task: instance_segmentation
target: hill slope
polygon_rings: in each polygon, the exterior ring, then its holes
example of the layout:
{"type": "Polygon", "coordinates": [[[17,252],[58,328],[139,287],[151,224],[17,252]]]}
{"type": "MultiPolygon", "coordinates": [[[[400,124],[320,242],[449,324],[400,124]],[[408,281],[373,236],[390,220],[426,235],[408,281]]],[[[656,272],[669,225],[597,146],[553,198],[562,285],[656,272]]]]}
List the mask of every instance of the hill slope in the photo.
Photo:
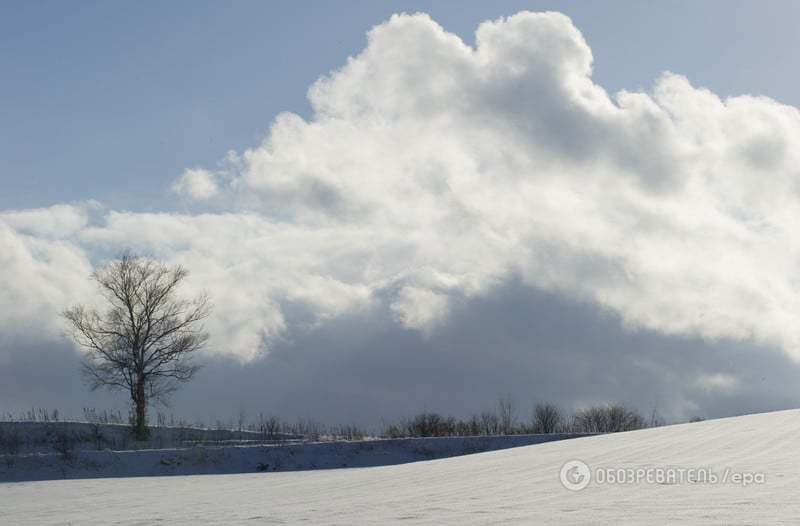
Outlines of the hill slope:
{"type": "Polygon", "coordinates": [[[563,433],[531,435],[387,439],[353,441],[297,442],[284,444],[228,445],[229,441],[215,442],[207,446],[113,451],[74,450],[66,461],[50,447],[49,451],[10,457],[0,455],[0,483],[90,478],[175,476],[272,472],[383,466],[437,459],[530,445],[578,437],[583,435],[563,433]]]}
{"type": "Polygon", "coordinates": [[[172,524],[248,524],[269,523],[358,524],[395,522],[436,524],[535,523],[581,524],[658,523],[793,524],[800,515],[800,504],[796,497],[800,483],[800,411],[784,411],[609,435],[583,438],[455,458],[388,467],[305,472],[133,479],[55,481],[0,485],[0,524],[85,523],[149,524],[161,521],[172,524]],[[601,468],[709,468],[721,478],[727,469],[733,478],[728,481],[620,484],[598,484],[596,479],[580,491],[566,490],[558,477],[565,462],[579,458],[594,470],[601,468]],[[735,481],[735,474],[744,472],[764,477],[763,482],[746,485],[735,481]]]}

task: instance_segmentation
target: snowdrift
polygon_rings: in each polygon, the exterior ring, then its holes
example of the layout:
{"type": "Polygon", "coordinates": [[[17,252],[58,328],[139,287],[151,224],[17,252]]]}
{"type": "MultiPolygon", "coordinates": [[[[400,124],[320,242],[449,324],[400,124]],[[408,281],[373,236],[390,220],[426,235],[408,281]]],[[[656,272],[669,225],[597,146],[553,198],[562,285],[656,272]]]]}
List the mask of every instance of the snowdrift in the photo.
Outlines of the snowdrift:
{"type": "MultiPolygon", "coordinates": [[[[386,467],[235,475],[56,481],[0,485],[0,523],[17,525],[51,523],[116,524],[251,524],[255,523],[382,524],[399,522],[417,524],[669,524],[795,524],[800,513],[797,495],[800,488],[800,411],[784,411],[616,434],[580,438],[459,457],[386,467]],[[706,469],[718,476],[715,480],[692,477],[683,480],[623,481],[598,483],[597,472],[660,470],[706,469]],[[582,490],[565,489],[560,476],[565,463],[576,460],[584,462],[593,477],[582,490]],[[764,475],[760,482],[733,477],[722,479],[723,473],[764,475]]],[[[569,483],[581,480],[579,470],[566,473],[569,483]]]]}

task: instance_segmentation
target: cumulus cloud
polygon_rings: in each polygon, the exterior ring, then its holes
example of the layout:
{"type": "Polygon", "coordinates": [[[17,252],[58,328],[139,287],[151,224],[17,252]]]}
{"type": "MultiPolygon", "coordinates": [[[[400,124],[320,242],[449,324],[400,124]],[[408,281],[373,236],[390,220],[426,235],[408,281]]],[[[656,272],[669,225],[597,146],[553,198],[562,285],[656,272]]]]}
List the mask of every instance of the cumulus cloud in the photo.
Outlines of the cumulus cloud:
{"type": "Polygon", "coordinates": [[[0,221],[20,234],[43,239],[61,239],[79,232],[87,226],[88,222],[87,210],[100,207],[99,203],[91,201],[80,205],[70,205],[62,204],[43,209],[31,209],[0,212],[0,221]]]}
{"type": "MultiPolygon", "coordinates": [[[[60,339],[62,332],[59,317],[62,310],[73,301],[82,301],[92,298],[92,293],[86,279],[92,268],[83,250],[71,242],[48,238],[46,234],[51,232],[53,218],[45,211],[0,215],[0,325],[0,363],[5,352],[12,352],[14,342],[34,338],[38,341],[54,342],[60,339]],[[39,235],[24,234],[26,228],[39,235]],[[15,223],[19,229],[12,228],[6,221],[15,223]]],[[[57,208],[51,212],[57,217],[74,218],[64,208],[57,208]]],[[[68,231],[72,225],[68,222],[62,226],[68,231]]]]}
{"type": "Polygon", "coordinates": [[[448,300],[446,296],[423,288],[408,286],[401,289],[396,300],[391,307],[398,320],[406,326],[415,327],[427,332],[433,330],[437,324],[442,323],[448,311],[448,300]]]}
{"type": "MultiPolygon", "coordinates": [[[[108,212],[100,223],[37,220],[38,228],[17,213],[0,216],[6,234],[0,245],[22,243],[32,262],[52,260],[36,243],[66,252],[77,272],[46,276],[52,291],[76,286],[72,280],[85,272],[89,254],[107,253],[124,246],[188,265],[193,272],[193,287],[208,289],[215,301],[215,348],[249,360],[297,326],[316,325],[348,312],[386,304],[400,326],[429,333],[447,324],[453,306],[488,294],[517,276],[525,286],[587,302],[616,313],[626,326],[675,335],[744,340],[777,347],[800,360],[800,329],[793,317],[800,307],[800,290],[794,274],[800,260],[800,244],[794,234],[799,219],[800,114],[797,109],[763,97],[742,96],[724,99],[676,74],[665,73],[648,93],[624,91],[611,95],[592,81],[592,50],[568,18],[556,13],[524,13],[479,25],[474,48],[424,15],[397,15],[370,31],[365,49],[339,69],[319,79],[308,92],[314,112],[310,121],[290,113],[279,114],[262,143],[228,159],[224,173],[187,169],[172,188],[199,201],[221,196],[231,206],[227,213],[191,215],[108,212]]],[[[64,213],[63,208],[35,212],[42,218],[64,213]]]]}
{"type": "Polygon", "coordinates": [[[180,178],[175,181],[171,187],[172,191],[179,194],[184,194],[195,200],[206,200],[218,195],[219,189],[214,174],[204,169],[187,169],[180,178]]]}
{"type": "Polygon", "coordinates": [[[698,387],[709,390],[733,391],[738,385],[738,380],[732,375],[721,373],[715,373],[713,374],[705,374],[699,375],[696,382],[698,387]]]}

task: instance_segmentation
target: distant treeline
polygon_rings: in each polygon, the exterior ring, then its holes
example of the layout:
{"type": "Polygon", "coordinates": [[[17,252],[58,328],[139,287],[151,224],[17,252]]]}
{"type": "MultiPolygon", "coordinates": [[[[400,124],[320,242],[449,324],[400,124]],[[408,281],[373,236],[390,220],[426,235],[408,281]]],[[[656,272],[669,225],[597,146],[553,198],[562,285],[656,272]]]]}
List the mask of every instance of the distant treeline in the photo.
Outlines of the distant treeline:
{"type": "Polygon", "coordinates": [[[654,415],[648,420],[635,410],[618,404],[598,405],[569,414],[554,404],[548,403],[536,404],[529,419],[523,420],[519,419],[510,400],[504,399],[499,402],[496,411],[486,411],[472,416],[466,419],[458,419],[432,412],[424,412],[385,427],[382,435],[387,438],[418,437],[469,436],[528,434],[570,433],[608,433],[634,430],[664,424],[654,415]]]}
{"type": "MultiPolygon", "coordinates": [[[[648,419],[635,410],[620,404],[602,404],[569,413],[553,403],[537,403],[528,415],[520,416],[511,398],[499,399],[495,408],[462,419],[433,412],[424,412],[383,425],[381,429],[369,431],[357,425],[327,425],[308,419],[285,420],[278,417],[259,414],[257,418],[249,419],[244,411],[240,411],[237,418],[230,418],[226,421],[218,420],[209,425],[201,421],[191,422],[161,413],[155,414],[155,427],[228,430],[248,433],[247,439],[255,438],[269,442],[291,440],[319,441],[324,440],[360,440],[367,437],[396,438],[567,433],[613,433],[663,425],[654,410],[648,419]]],[[[99,411],[93,408],[85,408],[81,420],[94,424],[130,424],[130,417],[118,411],[99,411]]],[[[10,414],[0,415],[0,420],[44,422],[56,422],[60,420],[59,412],[40,409],[32,409],[15,417],[10,414]]]]}

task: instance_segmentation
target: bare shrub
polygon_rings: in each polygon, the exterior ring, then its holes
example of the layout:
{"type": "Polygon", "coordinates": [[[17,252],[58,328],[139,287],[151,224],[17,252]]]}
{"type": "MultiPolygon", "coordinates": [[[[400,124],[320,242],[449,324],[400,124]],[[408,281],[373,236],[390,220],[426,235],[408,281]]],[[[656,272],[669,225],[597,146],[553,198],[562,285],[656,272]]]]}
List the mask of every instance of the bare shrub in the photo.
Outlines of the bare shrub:
{"type": "Polygon", "coordinates": [[[620,405],[616,405],[597,406],[579,411],[575,414],[573,421],[574,430],[578,432],[593,433],[609,433],[627,431],[645,428],[645,420],[638,412],[620,405]]]}
{"type": "Polygon", "coordinates": [[[272,416],[265,419],[262,418],[260,424],[260,430],[266,441],[278,441],[281,435],[282,423],[278,417],[272,416]]]}
{"type": "Polygon", "coordinates": [[[481,423],[479,418],[477,415],[473,415],[465,420],[458,421],[456,425],[456,434],[459,436],[476,436],[481,435],[481,423]]]}
{"type": "Polygon", "coordinates": [[[456,423],[454,417],[446,417],[436,413],[427,412],[419,414],[407,423],[407,432],[408,436],[417,437],[434,437],[451,436],[455,434],[456,423]]]}
{"type": "Polygon", "coordinates": [[[381,434],[382,437],[392,439],[396,439],[405,437],[405,433],[402,425],[398,424],[390,424],[385,426],[383,431],[381,434]]]}
{"type": "Polygon", "coordinates": [[[382,434],[385,438],[422,437],[433,437],[456,436],[458,428],[458,423],[454,417],[450,416],[444,416],[437,413],[429,412],[423,412],[410,419],[406,419],[402,420],[398,423],[387,426],[382,434]]]}
{"type": "Polygon", "coordinates": [[[498,402],[498,408],[499,430],[501,434],[506,435],[515,434],[517,419],[515,405],[511,397],[503,397],[498,402]]]}
{"type": "Polygon", "coordinates": [[[101,412],[94,408],[83,407],[82,411],[84,420],[89,423],[108,424],[122,424],[126,422],[122,415],[122,414],[118,409],[116,412],[112,411],[104,410],[101,412]]]}
{"type": "Polygon", "coordinates": [[[246,412],[244,408],[240,408],[238,415],[237,423],[237,427],[241,439],[241,433],[245,430],[247,417],[246,412]]]}
{"type": "Polygon", "coordinates": [[[565,423],[564,415],[559,407],[551,403],[539,403],[534,407],[532,422],[532,433],[548,434],[555,433],[562,431],[565,423]]]}
{"type": "Polygon", "coordinates": [[[321,437],[325,432],[325,426],[313,420],[309,420],[301,418],[298,418],[296,422],[287,428],[290,434],[302,437],[311,441],[319,441],[321,437]]]}
{"type": "Polygon", "coordinates": [[[356,440],[361,440],[367,435],[360,427],[350,424],[352,425],[343,425],[332,428],[331,432],[332,438],[351,441],[356,440]]]}
{"type": "Polygon", "coordinates": [[[512,405],[512,412],[506,411],[505,427],[502,423],[496,412],[487,411],[477,415],[473,415],[465,420],[457,420],[451,416],[445,416],[432,412],[423,412],[409,419],[403,419],[398,422],[384,426],[381,436],[388,438],[421,437],[466,436],[485,436],[502,434],[518,434],[524,431],[524,427],[516,424],[512,405]]]}
{"type": "Polygon", "coordinates": [[[479,419],[481,432],[478,434],[485,435],[497,435],[500,431],[500,424],[497,414],[487,411],[479,414],[479,419]]]}

